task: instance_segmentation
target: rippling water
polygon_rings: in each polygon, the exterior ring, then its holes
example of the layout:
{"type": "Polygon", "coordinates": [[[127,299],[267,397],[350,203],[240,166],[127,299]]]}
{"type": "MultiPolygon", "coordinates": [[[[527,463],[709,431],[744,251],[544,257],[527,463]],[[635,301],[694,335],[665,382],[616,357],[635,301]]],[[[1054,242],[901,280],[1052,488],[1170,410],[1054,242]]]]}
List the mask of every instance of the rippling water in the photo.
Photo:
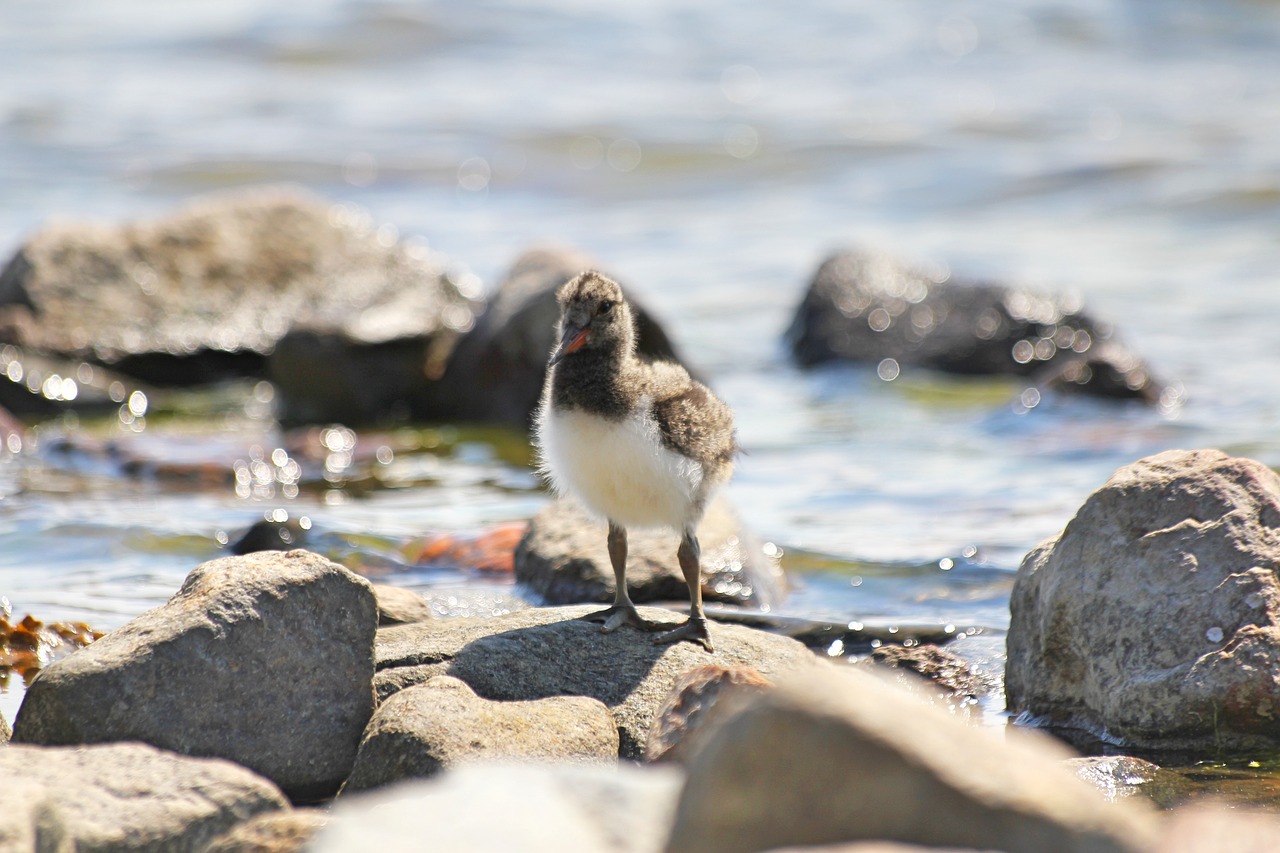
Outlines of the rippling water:
{"type": "MultiPolygon", "coordinates": [[[[342,2],[163,4],[134,0],[6,3],[0,38],[0,238],[7,250],[51,217],[114,219],[163,212],[195,193],[253,182],[295,181],[426,240],[491,283],[525,247],[547,239],[582,246],[644,294],[689,357],[737,410],[745,456],[729,494],[753,528],[788,551],[801,583],[786,610],[809,615],[970,623],[989,629],[971,654],[996,673],[1012,574],[1025,550],[1060,528],[1117,466],[1167,447],[1214,446],[1280,465],[1276,318],[1280,316],[1280,4],[1266,0],[1131,0],[765,4],[650,2],[342,2]],[[852,244],[883,247],[973,274],[1075,292],[1186,395],[1177,413],[1054,397],[1023,413],[1011,404],[1019,385],[906,372],[890,383],[859,367],[802,373],[788,364],[779,337],[813,270],[829,250],[852,244]]],[[[218,540],[279,507],[310,517],[322,544],[447,600],[506,601],[509,587],[446,570],[396,569],[395,545],[412,536],[526,517],[545,499],[520,460],[479,438],[397,455],[400,474],[359,489],[308,488],[291,497],[133,481],[92,455],[55,453],[58,437],[117,439],[160,459],[246,460],[282,445],[273,425],[231,394],[178,403],[139,433],[114,422],[46,425],[37,448],[0,464],[0,591],[17,611],[114,627],[169,596],[195,562],[218,554],[218,540]]],[[[12,684],[0,707],[11,718],[18,698],[12,684]]]]}

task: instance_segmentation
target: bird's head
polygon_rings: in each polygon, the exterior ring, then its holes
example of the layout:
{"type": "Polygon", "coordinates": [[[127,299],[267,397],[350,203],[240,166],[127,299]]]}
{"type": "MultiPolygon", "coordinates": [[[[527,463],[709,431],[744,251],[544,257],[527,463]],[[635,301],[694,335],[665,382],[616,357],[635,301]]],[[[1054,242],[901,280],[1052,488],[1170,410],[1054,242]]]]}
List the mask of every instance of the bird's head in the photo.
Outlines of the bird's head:
{"type": "Polygon", "coordinates": [[[549,360],[549,366],[553,366],[576,352],[628,352],[634,348],[635,331],[631,312],[617,283],[595,271],[589,269],[569,281],[556,293],[561,312],[559,329],[560,339],[549,360]]]}

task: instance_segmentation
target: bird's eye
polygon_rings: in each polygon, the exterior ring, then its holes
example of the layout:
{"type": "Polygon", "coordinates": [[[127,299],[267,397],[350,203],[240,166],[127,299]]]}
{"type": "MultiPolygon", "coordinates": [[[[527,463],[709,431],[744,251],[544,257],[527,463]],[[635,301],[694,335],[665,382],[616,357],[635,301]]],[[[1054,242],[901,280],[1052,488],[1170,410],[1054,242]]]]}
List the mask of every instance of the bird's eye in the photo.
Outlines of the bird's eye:
{"type": "Polygon", "coordinates": [[[604,300],[599,304],[598,313],[602,314],[606,314],[610,312],[614,306],[614,302],[611,300],[604,300]]]}

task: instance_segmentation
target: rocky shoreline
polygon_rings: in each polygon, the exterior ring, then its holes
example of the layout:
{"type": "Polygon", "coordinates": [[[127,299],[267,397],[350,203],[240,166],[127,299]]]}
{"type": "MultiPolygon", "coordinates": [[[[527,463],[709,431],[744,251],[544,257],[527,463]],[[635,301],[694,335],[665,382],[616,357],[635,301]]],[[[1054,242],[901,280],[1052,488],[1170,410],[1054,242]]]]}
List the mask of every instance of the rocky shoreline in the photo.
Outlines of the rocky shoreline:
{"type": "MultiPolygon", "coordinates": [[[[1280,652],[1280,477],[1259,463],[1203,450],[1166,452],[1125,466],[1088,499],[1064,530],[1026,555],[1014,587],[1004,684],[1018,726],[973,725],[972,699],[986,687],[942,648],[945,634],[894,630],[865,644],[881,648],[858,663],[822,650],[858,648],[852,625],[795,625],[766,611],[787,594],[778,562],[722,504],[702,533],[715,655],[689,643],[662,647],[630,628],[607,636],[579,617],[613,594],[602,535],[571,503],[552,501],[517,537],[503,533],[501,562],[544,606],[480,618],[436,618],[414,592],[378,584],[299,545],[305,529],[269,524],[234,544],[235,555],[196,565],[170,601],[45,667],[31,684],[11,729],[1,720],[0,850],[350,851],[376,849],[642,851],[870,850],[907,849],[1174,851],[1210,849],[1228,832],[1236,850],[1271,849],[1280,819],[1192,802],[1163,783],[1159,766],[1128,756],[1083,761],[1036,727],[1139,751],[1273,750],[1280,742],[1280,691],[1271,675],[1280,652]]],[[[392,423],[453,418],[525,426],[551,342],[553,288],[590,261],[571,249],[535,249],[520,259],[486,305],[473,282],[421,247],[391,239],[357,211],[292,192],[273,190],[211,197],[157,221],[108,227],[60,225],[32,237],[0,275],[0,404],[27,419],[98,407],[141,418],[152,385],[200,384],[235,375],[272,381],[286,422],[392,423]]],[[[1017,376],[1039,389],[1174,406],[1177,395],[1103,322],[1072,301],[1000,283],[961,281],[875,253],[848,250],[819,267],[786,336],[797,364],[864,361],[886,376],[907,369],[1017,376]]],[[[634,600],[656,605],[682,592],[673,539],[635,537],[627,574],[634,600]]],[[[640,308],[641,346],[650,357],[679,359],[662,327],[640,308]]],[[[9,438],[24,426],[0,409],[9,438]]]]}
{"type": "MultiPolygon", "coordinates": [[[[607,636],[581,618],[589,605],[545,606],[484,618],[441,618],[405,611],[403,591],[374,584],[319,555],[296,549],[222,558],[196,567],[172,600],[46,667],[31,685],[0,758],[6,766],[4,850],[298,850],[418,849],[428,826],[436,850],[763,851],[866,842],[976,850],[1198,851],[1228,830],[1239,850],[1268,849],[1280,819],[1170,800],[1161,813],[1142,792],[1161,772],[1134,759],[1076,760],[1061,742],[1035,730],[974,725],[948,697],[975,692],[959,661],[930,646],[875,656],[859,666],[815,654],[794,639],[739,625],[713,623],[714,655],[691,643],[660,647],[630,628],[607,636]]],[[[1124,467],[1088,500],[1065,531],[1027,555],[1013,595],[1007,685],[1010,708],[1061,727],[1098,728],[1141,748],[1274,747],[1273,679],[1259,676],[1257,661],[1274,652],[1279,601],[1274,574],[1280,515],[1280,477],[1263,466],[1214,451],[1173,451],[1124,467]],[[1156,627],[1199,618],[1215,624],[1185,637],[1181,651],[1156,627]],[[1169,592],[1143,596],[1116,591],[1117,582],[1169,592]],[[1220,704],[1212,721],[1198,707],[1207,698],[1220,704]],[[1087,623],[1063,621],[1082,601],[1087,623]]]]}

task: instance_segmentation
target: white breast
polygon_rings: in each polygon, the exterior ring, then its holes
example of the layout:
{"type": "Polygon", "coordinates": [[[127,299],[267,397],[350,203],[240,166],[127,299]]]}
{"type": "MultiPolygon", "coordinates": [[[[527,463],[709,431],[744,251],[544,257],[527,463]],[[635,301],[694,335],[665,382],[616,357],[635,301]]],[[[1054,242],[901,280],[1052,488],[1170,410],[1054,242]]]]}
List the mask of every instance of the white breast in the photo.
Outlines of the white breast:
{"type": "MultiPolygon", "coordinates": [[[[606,419],[577,410],[562,413],[545,405],[538,418],[537,435],[542,470],[558,493],[576,496],[589,510],[625,526],[669,527],[679,531],[690,521],[703,483],[702,465],[663,446],[655,420],[637,413],[620,420],[606,419]]],[[[638,412],[648,412],[648,405],[640,405],[638,412]]]]}

